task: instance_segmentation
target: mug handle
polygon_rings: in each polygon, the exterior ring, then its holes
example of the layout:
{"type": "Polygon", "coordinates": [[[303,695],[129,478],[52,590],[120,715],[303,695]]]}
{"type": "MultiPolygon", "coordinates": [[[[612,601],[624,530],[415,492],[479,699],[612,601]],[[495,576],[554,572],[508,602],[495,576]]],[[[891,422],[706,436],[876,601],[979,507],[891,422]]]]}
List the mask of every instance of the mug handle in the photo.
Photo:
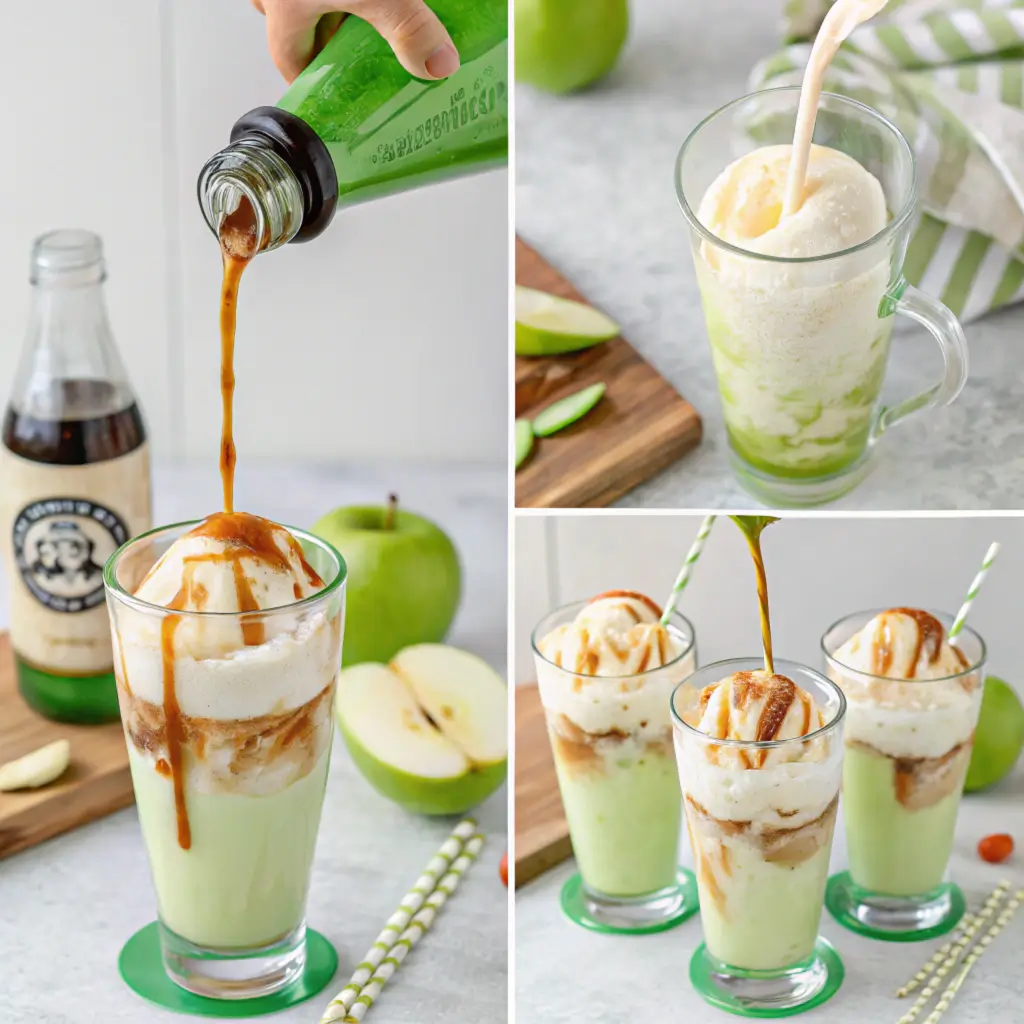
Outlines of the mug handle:
{"type": "Polygon", "coordinates": [[[871,434],[871,444],[875,443],[891,427],[914,413],[951,404],[961,392],[967,380],[969,364],[966,339],[962,327],[955,316],[945,305],[901,279],[896,288],[883,298],[879,311],[881,315],[903,314],[926,328],[938,343],[944,362],[943,379],[924,391],[892,406],[882,406],[876,415],[871,434]]]}

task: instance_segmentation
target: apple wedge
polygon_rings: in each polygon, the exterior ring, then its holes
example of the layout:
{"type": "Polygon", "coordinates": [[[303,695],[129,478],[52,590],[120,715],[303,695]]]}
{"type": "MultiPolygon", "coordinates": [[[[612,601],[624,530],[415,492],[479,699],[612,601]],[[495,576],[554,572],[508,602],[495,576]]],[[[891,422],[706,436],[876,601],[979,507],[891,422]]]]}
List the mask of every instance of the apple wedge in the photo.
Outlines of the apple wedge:
{"type": "Polygon", "coordinates": [[[479,658],[460,649],[438,644],[419,644],[400,651],[388,666],[368,662],[343,670],[338,677],[336,712],[340,731],[355,764],[375,789],[411,812],[432,815],[460,814],[481,802],[504,782],[507,764],[507,688],[499,675],[479,658]]]}
{"type": "Polygon", "coordinates": [[[516,309],[515,314],[516,323],[515,350],[518,356],[548,356],[582,350],[615,338],[620,332],[619,326],[607,316],[588,305],[523,286],[517,286],[515,294],[516,309]]]}

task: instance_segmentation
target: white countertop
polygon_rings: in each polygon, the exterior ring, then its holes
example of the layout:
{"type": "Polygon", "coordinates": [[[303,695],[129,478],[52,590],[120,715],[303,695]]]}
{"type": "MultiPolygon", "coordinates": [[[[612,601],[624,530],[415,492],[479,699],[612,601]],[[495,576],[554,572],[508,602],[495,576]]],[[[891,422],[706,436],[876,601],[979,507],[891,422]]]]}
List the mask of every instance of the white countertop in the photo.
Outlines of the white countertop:
{"type": "MultiPolygon", "coordinates": [[[[647,0],[632,5],[632,33],[619,67],[597,87],[572,96],[550,97],[523,86],[516,93],[516,229],[591,300],[622,324],[625,337],[697,408],[705,424],[701,446],[617,502],[622,507],[703,508],[748,508],[757,506],[732,477],[714,374],[691,259],[687,226],[677,207],[672,177],[675,157],[686,135],[705,115],[746,92],[747,75],[756,62],[779,47],[778,21],[784,0],[718,0],[703,3],[647,0]]],[[[1024,507],[1024,346],[1021,342],[1024,309],[1017,307],[966,326],[972,372],[964,391],[950,409],[910,419],[883,439],[878,467],[859,488],[828,508],[891,509],[1004,509],[1024,507]]],[[[919,392],[940,371],[934,343],[918,329],[894,338],[884,400],[919,392]]]]}
{"type": "MultiPolygon", "coordinates": [[[[0,861],[0,1024],[169,1024],[186,1018],[148,1006],[117,975],[117,956],[126,939],[155,917],[155,901],[135,810],[131,808],[0,861]]],[[[236,506],[304,527],[335,505],[383,502],[388,491],[397,491],[405,507],[433,518],[447,530],[459,549],[464,569],[464,598],[450,641],[480,654],[506,674],[506,471],[503,466],[459,467],[307,468],[254,464],[242,458],[236,488],[236,506]]],[[[343,986],[400,900],[448,832],[453,821],[413,817],[376,794],[358,774],[340,740],[335,744],[312,880],[308,921],[335,944],[341,961],[337,976],[323,995],[268,1019],[306,1024],[317,1021],[328,1000],[343,986]]],[[[507,799],[504,787],[476,811],[487,840],[480,859],[368,1014],[370,1024],[487,1024],[505,1019],[507,1003],[507,891],[498,878],[498,863],[507,845],[507,799]]],[[[204,514],[219,506],[219,479],[214,467],[157,466],[154,480],[155,522],[174,522],[204,514]]],[[[6,606],[0,599],[0,627],[6,622],[6,606]]]]}
{"type": "MultiPolygon", "coordinates": [[[[699,915],[663,934],[632,937],[593,934],[563,918],[559,905],[560,887],[576,868],[571,860],[517,891],[515,908],[517,1009],[520,1022],[618,1024],[625,1019],[653,1024],[721,1024],[733,1018],[707,1005],[688,983],[689,958],[702,939],[699,915]]],[[[824,1005],[792,1019],[809,1024],[895,1024],[917,996],[897,1001],[894,991],[911,978],[945,939],[919,943],[890,943],[863,938],[837,925],[825,910],[820,931],[837,949],[845,962],[845,981],[837,994],[824,1005]]],[[[950,874],[964,891],[970,908],[977,907],[1001,879],[1010,879],[1015,887],[1024,886],[1024,771],[1022,762],[1012,776],[988,793],[965,796],[960,812],[950,874]],[[1001,830],[1016,835],[1019,850],[1001,866],[980,861],[974,848],[981,836],[1001,830]]],[[[1024,1020],[1024,912],[1023,908],[977,963],[942,1020],[944,1024],[999,1024],[1024,1020]]],[[[831,871],[846,868],[845,845],[840,813],[833,849],[831,871]]],[[[692,858],[684,839],[682,862],[692,867],[692,858]]]]}

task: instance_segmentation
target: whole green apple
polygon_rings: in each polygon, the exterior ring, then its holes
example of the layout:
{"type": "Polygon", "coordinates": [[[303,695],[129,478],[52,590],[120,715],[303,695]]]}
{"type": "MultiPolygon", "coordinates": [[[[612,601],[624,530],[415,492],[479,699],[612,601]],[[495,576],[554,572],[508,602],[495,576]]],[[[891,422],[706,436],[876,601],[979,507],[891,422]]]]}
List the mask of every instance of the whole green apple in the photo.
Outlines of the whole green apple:
{"type": "Polygon", "coordinates": [[[414,644],[444,640],[460,603],[461,573],[457,552],[451,540],[436,524],[416,514],[399,509],[396,496],[392,495],[386,507],[359,506],[338,508],[319,519],[311,530],[341,551],[347,565],[346,606],[342,665],[371,661],[387,663],[400,649],[414,644]]]}
{"type": "Polygon", "coordinates": [[[582,88],[600,79],[614,67],[628,35],[629,17],[627,0],[515,0],[515,79],[552,93],[565,93],[582,88]]]}
{"type": "Polygon", "coordinates": [[[1004,681],[990,675],[985,681],[979,718],[974,737],[973,749],[964,786],[965,791],[971,792],[991,786],[1010,773],[1024,746],[1024,708],[1015,690],[1004,681]]]}

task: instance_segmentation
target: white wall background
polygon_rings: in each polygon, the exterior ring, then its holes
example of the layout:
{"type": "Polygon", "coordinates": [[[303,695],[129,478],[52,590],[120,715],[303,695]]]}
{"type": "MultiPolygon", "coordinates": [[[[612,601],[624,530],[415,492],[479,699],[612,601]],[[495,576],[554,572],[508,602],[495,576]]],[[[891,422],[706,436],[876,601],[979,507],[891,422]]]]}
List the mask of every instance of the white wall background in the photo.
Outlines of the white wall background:
{"type": "MultiPolygon", "coordinates": [[[[971,613],[970,624],[981,633],[989,648],[989,670],[1024,691],[1024,663],[1020,656],[1021,616],[1020,581],[1024,576],[1024,520],[1017,518],[850,519],[831,517],[789,518],[768,528],[762,540],[769,590],[775,654],[820,668],[819,639],[828,626],[846,613],[883,606],[915,606],[956,613],[991,541],[998,540],[1002,548],[971,613]]],[[[517,683],[535,679],[528,639],[534,626],[551,608],[611,589],[634,589],[663,603],[698,528],[700,516],[628,515],[517,517],[515,537],[515,676],[517,683]]],[[[752,561],[741,533],[726,517],[719,517],[678,609],[694,623],[700,664],[761,652],[760,631],[752,561]]]]}
{"type": "MultiPolygon", "coordinates": [[[[219,251],[199,212],[194,186],[203,161],[226,143],[232,122],[251,107],[276,101],[285,87],[267,56],[263,20],[245,0],[52,0],[18,6],[18,17],[6,20],[0,81],[5,121],[0,163],[0,402],[6,399],[28,316],[28,254],[33,237],[56,227],[84,227],[100,232],[106,245],[109,275],[107,294],[114,331],[147,416],[155,448],[163,456],[208,458],[217,451],[219,428],[218,363],[219,251]]],[[[288,247],[257,259],[245,275],[240,299],[237,354],[236,433],[241,458],[270,456],[313,461],[338,458],[504,459],[506,452],[508,221],[507,174],[502,170],[340,212],[328,232],[312,243],[288,247]]]]}

